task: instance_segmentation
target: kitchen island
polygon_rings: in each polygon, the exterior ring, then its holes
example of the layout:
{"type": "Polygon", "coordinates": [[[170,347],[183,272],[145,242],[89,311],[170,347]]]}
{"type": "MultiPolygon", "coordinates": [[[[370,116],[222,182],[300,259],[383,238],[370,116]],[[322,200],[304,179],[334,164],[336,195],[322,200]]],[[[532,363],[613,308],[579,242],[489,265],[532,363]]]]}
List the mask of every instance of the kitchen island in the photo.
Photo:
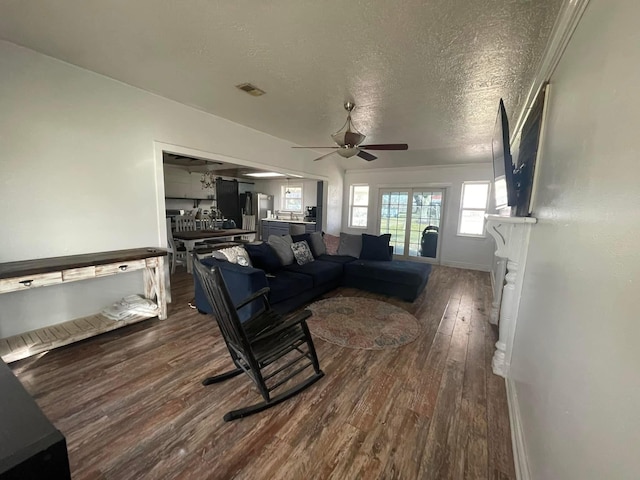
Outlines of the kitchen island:
{"type": "Polygon", "coordinates": [[[308,221],[298,220],[289,220],[281,219],[265,218],[261,220],[261,239],[266,242],[270,234],[271,235],[285,235],[290,233],[290,225],[293,224],[304,225],[305,229],[305,233],[311,233],[317,231],[317,223],[308,221]]]}

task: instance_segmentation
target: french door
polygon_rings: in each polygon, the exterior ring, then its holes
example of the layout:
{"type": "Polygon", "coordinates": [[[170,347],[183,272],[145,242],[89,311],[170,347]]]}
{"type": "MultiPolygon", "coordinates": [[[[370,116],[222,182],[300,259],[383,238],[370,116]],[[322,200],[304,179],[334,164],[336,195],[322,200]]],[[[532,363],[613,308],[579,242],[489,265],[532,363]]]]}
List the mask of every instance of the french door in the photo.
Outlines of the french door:
{"type": "Polygon", "coordinates": [[[381,234],[391,233],[390,245],[394,246],[394,255],[406,258],[416,258],[438,260],[440,247],[439,235],[444,198],[444,193],[443,189],[415,188],[401,189],[380,189],[380,195],[379,230],[381,234]]]}

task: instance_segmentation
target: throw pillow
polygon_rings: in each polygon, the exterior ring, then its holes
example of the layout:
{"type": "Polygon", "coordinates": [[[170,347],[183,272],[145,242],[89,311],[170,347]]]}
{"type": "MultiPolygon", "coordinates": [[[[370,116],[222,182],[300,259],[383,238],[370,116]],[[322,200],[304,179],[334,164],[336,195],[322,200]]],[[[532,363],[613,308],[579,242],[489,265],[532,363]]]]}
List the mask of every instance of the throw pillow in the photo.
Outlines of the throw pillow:
{"type": "Polygon", "coordinates": [[[291,244],[291,249],[298,265],[304,265],[314,261],[314,258],[306,241],[299,241],[291,244]]]}
{"type": "Polygon", "coordinates": [[[248,253],[254,267],[264,270],[267,273],[272,273],[278,271],[282,266],[279,258],[274,250],[268,243],[261,242],[256,244],[246,244],[245,248],[248,253]]]}
{"type": "Polygon", "coordinates": [[[393,258],[389,249],[389,245],[391,234],[386,234],[378,236],[366,234],[362,234],[362,248],[360,256],[360,259],[367,260],[374,260],[389,261],[393,258]]]}
{"type": "Polygon", "coordinates": [[[309,235],[309,244],[312,252],[316,258],[321,255],[326,254],[326,247],[323,238],[322,232],[314,232],[309,235]]]}
{"type": "Polygon", "coordinates": [[[324,234],[323,239],[325,245],[326,255],[337,255],[340,241],[340,237],[329,234],[324,234]]]}
{"type": "Polygon", "coordinates": [[[278,236],[274,235],[270,235],[268,239],[268,243],[273,249],[280,260],[281,264],[285,266],[292,264],[294,260],[294,256],[291,249],[292,239],[290,235],[278,236]]]}
{"type": "Polygon", "coordinates": [[[346,255],[354,257],[359,258],[361,252],[362,246],[362,235],[358,234],[349,234],[342,232],[340,234],[340,240],[338,250],[338,255],[346,255]]]}
{"type": "Polygon", "coordinates": [[[217,251],[224,255],[230,263],[236,263],[242,266],[252,266],[249,256],[243,246],[236,246],[228,248],[219,250],[217,251]]]}

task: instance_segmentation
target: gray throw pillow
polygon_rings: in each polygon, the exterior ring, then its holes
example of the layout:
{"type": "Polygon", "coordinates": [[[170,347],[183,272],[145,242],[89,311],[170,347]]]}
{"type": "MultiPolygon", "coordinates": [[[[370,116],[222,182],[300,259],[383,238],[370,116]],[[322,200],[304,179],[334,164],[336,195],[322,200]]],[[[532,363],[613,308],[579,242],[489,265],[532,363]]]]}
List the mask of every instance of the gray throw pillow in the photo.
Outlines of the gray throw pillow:
{"type": "Polygon", "coordinates": [[[291,246],[293,242],[290,235],[279,236],[273,235],[269,235],[268,242],[280,260],[283,266],[289,265],[294,262],[294,255],[291,246]]]}
{"type": "Polygon", "coordinates": [[[359,234],[349,234],[342,232],[340,234],[340,243],[338,249],[338,255],[346,255],[355,257],[359,258],[361,252],[362,246],[362,236],[359,234]]]}
{"type": "Polygon", "coordinates": [[[309,237],[311,244],[310,246],[316,257],[322,255],[326,254],[326,247],[322,236],[322,232],[312,232],[309,237]]]}

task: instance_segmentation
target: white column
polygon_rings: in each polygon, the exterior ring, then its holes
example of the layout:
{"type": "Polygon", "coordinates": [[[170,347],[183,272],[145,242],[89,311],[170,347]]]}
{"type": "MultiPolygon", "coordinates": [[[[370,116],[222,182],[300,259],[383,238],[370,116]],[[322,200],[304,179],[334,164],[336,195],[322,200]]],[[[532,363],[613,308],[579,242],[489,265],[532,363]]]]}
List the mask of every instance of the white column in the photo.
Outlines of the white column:
{"type": "MultiPolygon", "coordinates": [[[[496,256],[504,258],[506,262],[506,272],[500,305],[499,318],[499,338],[496,344],[496,350],[493,357],[492,366],[494,373],[506,378],[508,376],[518,311],[521,295],[531,225],[536,223],[537,219],[529,217],[505,217],[494,215],[486,215],[486,230],[494,239],[497,245],[496,256]]],[[[503,280],[497,277],[495,281],[501,285],[503,280]]]]}

